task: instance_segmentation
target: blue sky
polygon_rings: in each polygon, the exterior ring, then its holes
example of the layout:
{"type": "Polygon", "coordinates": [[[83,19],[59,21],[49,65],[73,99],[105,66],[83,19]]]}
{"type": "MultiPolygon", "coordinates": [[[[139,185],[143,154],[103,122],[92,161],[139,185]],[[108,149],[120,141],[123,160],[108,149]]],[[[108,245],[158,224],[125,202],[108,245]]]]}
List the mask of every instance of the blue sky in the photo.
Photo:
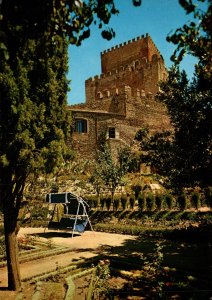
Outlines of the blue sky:
{"type": "MultiPolygon", "coordinates": [[[[71,81],[70,86],[71,91],[68,94],[68,104],[85,103],[85,89],[84,84],[85,80],[96,75],[101,74],[101,69],[100,52],[116,45],[132,39],[143,34],[149,33],[154,42],[163,56],[168,69],[171,65],[170,57],[176,47],[166,41],[166,36],[191,19],[191,15],[186,15],[184,11],[177,1],[179,0],[143,0],[141,7],[134,7],[131,0],[115,0],[116,6],[120,12],[118,16],[113,16],[109,25],[113,28],[117,36],[110,41],[105,40],[101,37],[101,33],[96,26],[92,26],[90,38],[84,41],[80,47],[78,47],[71,45],[69,48],[69,68],[68,77],[71,81]]],[[[186,70],[187,74],[191,78],[193,73],[195,60],[192,56],[186,56],[183,61],[181,67],[186,70]]]]}

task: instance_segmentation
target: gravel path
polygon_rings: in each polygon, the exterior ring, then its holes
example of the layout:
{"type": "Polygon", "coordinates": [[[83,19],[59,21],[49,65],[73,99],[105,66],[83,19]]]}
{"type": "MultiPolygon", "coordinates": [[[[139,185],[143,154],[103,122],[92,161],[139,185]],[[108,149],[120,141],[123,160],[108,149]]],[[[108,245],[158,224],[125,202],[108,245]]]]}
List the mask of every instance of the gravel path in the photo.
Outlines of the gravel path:
{"type": "Polygon", "coordinates": [[[49,240],[56,244],[70,247],[72,249],[90,249],[94,250],[103,245],[118,246],[124,243],[125,239],[126,240],[132,239],[131,240],[135,239],[135,237],[128,235],[115,234],[100,232],[90,231],[86,231],[81,235],[77,235],[72,238],[71,236],[71,232],[60,231],[56,230],[48,230],[48,229],[44,232],[44,228],[21,228],[19,232],[18,237],[23,237],[26,235],[34,235],[39,236],[40,239],[49,240]]]}

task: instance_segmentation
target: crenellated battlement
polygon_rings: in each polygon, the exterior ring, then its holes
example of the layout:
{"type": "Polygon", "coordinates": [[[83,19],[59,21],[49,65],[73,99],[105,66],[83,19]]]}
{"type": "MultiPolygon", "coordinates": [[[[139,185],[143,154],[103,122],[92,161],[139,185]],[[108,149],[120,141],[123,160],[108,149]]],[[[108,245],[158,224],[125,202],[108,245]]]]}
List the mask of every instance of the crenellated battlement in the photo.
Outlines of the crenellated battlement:
{"type": "Polygon", "coordinates": [[[100,105],[100,109],[104,103],[104,101],[119,101],[119,99],[123,100],[129,97],[133,97],[141,100],[145,98],[148,99],[153,99],[153,94],[150,92],[146,92],[145,90],[141,90],[138,88],[133,87],[135,86],[125,86],[124,84],[117,87],[107,87],[109,88],[102,87],[102,89],[99,89],[97,93],[96,92],[95,103],[94,101],[95,105],[100,105]]]}
{"type": "Polygon", "coordinates": [[[121,48],[125,47],[125,46],[133,43],[140,40],[144,39],[144,38],[149,36],[149,35],[147,32],[146,35],[142,35],[127,41],[127,42],[122,43],[107,49],[102,51],[101,54],[102,55],[106,54],[107,53],[115,50],[121,48]]]}
{"type": "Polygon", "coordinates": [[[141,59],[139,60],[138,58],[136,61],[132,61],[130,64],[121,66],[117,69],[114,69],[105,73],[101,73],[100,75],[96,75],[92,77],[90,77],[84,82],[92,82],[100,80],[104,78],[110,77],[115,75],[117,76],[123,73],[132,72],[133,72],[142,68],[150,68],[155,66],[153,65],[157,65],[159,61],[160,62],[163,63],[163,59],[162,57],[158,57],[155,53],[152,57],[151,61],[149,62],[146,57],[144,57],[141,59]]]}
{"type": "Polygon", "coordinates": [[[133,61],[140,60],[145,56],[150,63],[154,54],[163,60],[163,58],[160,52],[151,38],[147,32],[146,35],[142,35],[138,37],[110,48],[101,52],[101,59],[102,73],[106,73],[114,69],[118,69],[122,65],[126,65],[133,61]]]}
{"type": "Polygon", "coordinates": [[[148,33],[146,35],[142,35],[106,50],[101,53],[102,74],[89,78],[85,81],[86,95],[86,103],[90,104],[100,99],[107,99],[110,97],[111,91],[120,90],[123,84],[132,87],[133,93],[136,94],[136,90],[149,92],[155,95],[158,91],[158,81],[165,79],[166,71],[163,58],[148,33]]]}

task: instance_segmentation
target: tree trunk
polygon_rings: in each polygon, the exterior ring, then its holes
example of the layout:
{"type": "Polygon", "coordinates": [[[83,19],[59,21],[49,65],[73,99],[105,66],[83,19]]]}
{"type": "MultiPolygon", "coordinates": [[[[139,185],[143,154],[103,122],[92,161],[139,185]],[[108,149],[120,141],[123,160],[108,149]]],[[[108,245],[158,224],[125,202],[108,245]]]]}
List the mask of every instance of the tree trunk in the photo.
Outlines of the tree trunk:
{"type": "Polygon", "coordinates": [[[7,259],[8,281],[8,289],[17,291],[21,289],[21,282],[19,266],[18,255],[17,233],[16,219],[15,221],[14,218],[14,212],[9,209],[5,209],[4,214],[4,227],[5,239],[6,253],[7,259]]]}
{"type": "Polygon", "coordinates": [[[114,210],[114,201],[115,189],[117,189],[113,187],[111,193],[112,202],[113,212],[114,210]]]}

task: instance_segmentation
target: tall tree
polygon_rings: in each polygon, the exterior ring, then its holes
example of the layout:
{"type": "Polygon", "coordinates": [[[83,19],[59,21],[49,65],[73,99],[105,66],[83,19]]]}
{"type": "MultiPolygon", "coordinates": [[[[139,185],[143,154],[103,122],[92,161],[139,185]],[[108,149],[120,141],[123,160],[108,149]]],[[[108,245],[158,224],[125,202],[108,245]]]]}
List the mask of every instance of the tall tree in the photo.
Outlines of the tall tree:
{"type": "MultiPolygon", "coordinates": [[[[69,117],[66,110],[66,94],[68,87],[66,78],[67,66],[67,47],[69,43],[80,45],[83,39],[89,37],[90,31],[89,27],[93,23],[97,24],[101,30],[103,38],[110,39],[114,36],[114,31],[104,25],[109,23],[111,15],[118,13],[112,0],[99,1],[95,0],[84,1],[78,0],[73,1],[65,0],[0,0],[0,7],[0,203],[3,209],[8,273],[8,289],[16,290],[20,289],[21,283],[18,261],[16,235],[18,230],[17,225],[17,219],[27,176],[36,170],[40,169],[50,172],[62,162],[68,151],[65,143],[69,133],[69,117]]],[[[137,5],[142,1],[134,0],[133,3],[137,5]]]]}
{"type": "Polygon", "coordinates": [[[192,13],[194,17],[194,21],[189,24],[185,24],[182,28],[177,29],[173,35],[168,37],[169,41],[177,45],[176,50],[172,58],[175,62],[175,66],[170,70],[168,80],[161,84],[161,92],[157,95],[157,99],[166,104],[168,111],[174,130],[172,133],[166,133],[151,137],[145,147],[149,155],[146,157],[151,165],[156,164],[158,171],[163,175],[166,173],[170,181],[173,186],[180,189],[183,187],[199,184],[203,186],[212,184],[211,180],[212,162],[211,158],[212,148],[211,140],[212,132],[212,124],[211,115],[212,111],[211,88],[211,21],[212,6],[210,2],[203,0],[199,0],[199,2],[208,2],[207,10],[204,12],[198,9],[193,0],[179,0],[180,4],[183,6],[187,13],[192,13]],[[198,62],[193,80],[189,82],[185,72],[180,72],[178,66],[186,51],[198,58],[198,62]]]}
{"type": "Polygon", "coordinates": [[[5,12],[6,6],[3,1],[2,8],[3,17],[2,26],[2,32],[5,36],[4,42],[6,47],[5,52],[1,52],[0,75],[0,185],[0,201],[3,208],[8,275],[8,289],[19,289],[21,284],[18,263],[16,235],[18,230],[17,225],[17,219],[26,180],[29,174],[38,169],[46,170],[48,172],[52,172],[54,168],[60,164],[67,152],[65,141],[68,137],[69,127],[69,117],[66,111],[66,103],[67,81],[65,77],[67,70],[67,44],[64,37],[55,36],[53,40],[49,38],[47,27],[34,36],[26,37],[25,29],[14,20],[15,12],[20,14],[20,8],[14,7],[5,12]]]}
{"type": "Polygon", "coordinates": [[[97,157],[93,174],[93,182],[103,183],[109,190],[111,193],[112,203],[114,199],[114,195],[117,188],[121,183],[123,179],[123,177],[128,171],[131,158],[131,153],[129,147],[119,149],[116,156],[112,151],[109,145],[106,142],[103,149],[103,146],[99,152],[98,150],[97,157]]]}
{"type": "Polygon", "coordinates": [[[149,153],[144,157],[152,166],[156,167],[157,171],[163,176],[167,175],[172,186],[180,189],[184,187],[197,185],[206,186],[211,184],[211,178],[212,162],[211,158],[212,148],[211,140],[212,136],[212,124],[211,115],[212,111],[211,90],[203,90],[199,88],[199,77],[194,78],[192,82],[188,82],[185,72],[180,72],[178,68],[174,68],[170,71],[168,81],[161,85],[161,91],[158,95],[158,100],[166,104],[174,130],[173,132],[168,132],[155,135],[149,138],[143,148],[149,153]]]}

